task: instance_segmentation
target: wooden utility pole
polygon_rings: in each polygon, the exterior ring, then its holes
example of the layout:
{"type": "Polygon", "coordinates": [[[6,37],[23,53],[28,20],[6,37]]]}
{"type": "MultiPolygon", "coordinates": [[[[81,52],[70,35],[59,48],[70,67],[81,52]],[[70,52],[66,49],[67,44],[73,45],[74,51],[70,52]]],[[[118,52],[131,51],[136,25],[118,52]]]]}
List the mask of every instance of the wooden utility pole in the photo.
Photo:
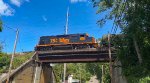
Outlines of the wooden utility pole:
{"type": "Polygon", "coordinates": [[[103,81],[104,75],[104,66],[102,64],[102,74],[101,79],[101,83],[104,83],[104,79],[103,81]]]}
{"type": "Polygon", "coordinates": [[[79,69],[80,75],[80,79],[79,83],[81,83],[82,79],[81,78],[82,75],[81,74],[82,65],[80,63],[79,65],[79,69]]]}
{"type": "Polygon", "coordinates": [[[64,63],[64,74],[63,79],[63,83],[65,83],[66,71],[66,63],[64,63]]]}
{"type": "Polygon", "coordinates": [[[14,45],[13,52],[11,58],[9,69],[8,75],[6,83],[10,83],[9,82],[11,71],[12,66],[15,53],[16,49],[16,47],[18,39],[19,30],[17,28],[16,33],[16,37],[14,45]]]}
{"type": "MultiPolygon", "coordinates": [[[[67,10],[67,11],[66,24],[65,31],[65,35],[69,34],[68,33],[68,23],[69,11],[69,6],[67,10]]],[[[66,71],[66,65],[68,64],[64,63],[64,71],[63,82],[65,83],[66,71]]]]}
{"type": "Polygon", "coordinates": [[[110,37],[110,33],[108,33],[108,46],[109,56],[109,60],[110,66],[109,64],[110,68],[110,71],[111,83],[113,83],[112,72],[112,63],[111,50],[110,37]]]}
{"type": "Polygon", "coordinates": [[[65,32],[66,36],[68,33],[68,22],[69,12],[69,8],[68,6],[67,13],[66,21],[65,32]]]}

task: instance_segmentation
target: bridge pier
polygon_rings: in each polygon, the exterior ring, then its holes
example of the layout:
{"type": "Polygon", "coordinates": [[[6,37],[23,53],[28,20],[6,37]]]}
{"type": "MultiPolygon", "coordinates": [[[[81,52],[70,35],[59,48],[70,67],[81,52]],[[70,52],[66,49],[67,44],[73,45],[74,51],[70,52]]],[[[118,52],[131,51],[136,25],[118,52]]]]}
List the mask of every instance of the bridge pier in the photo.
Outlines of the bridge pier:
{"type": "Polygon", "coordinates": [[[122,66],[120,61],[116,60],[117,61],[114,61],[112,69],[112,75],[113,83],[127,83],[127,81],[125,77],[124,75],[123,77],[122,70],[121,66],[122,66]]]}
{"type": "MultiPolygon", "coordinates": [[[[10,78],[9,83],[55,83],[55,79],[52,68],[50,65],[51,64],[46,64],[38,63],[33,60],[32,61],[28,61],[28,62],[24,64],[14,72],[12,73],[10,78]]],[[[2,79],[0,79],[0,83],[6,83],[7,76],[2,79]]]]}
{"type": "Polygon", "coordinates": [[[42,68],[41,74],[40,83],[54,83],[54,77],[52,67],[51,68],[50,64],[44,64],[43,63],[42,68]]]}
{"type": "Polygon", "coordinates": [[[35,72],[34,78],[34,82],[32,83],[40,83],[40,79],[42,68],[42,64],[40,64],[36,63],[35,72]]]}
{"type": "MultiPolygon", "coordinates": [[[[15,71],[12,71],[16,74],[11,74],[10,80],[9,83],[33,83],[34,75],[35,68],[34,61],[28,61],[28,62],[24,64],[15,71]]],[[[5,77],[4,78],[0,80],[0,83],[6,83],[6,80],[7,76],[5,77]]]]}
{"type": "Polygon", "coordinates": [[[50,64],[47,64],[37,63],[35,72],[34,81],[33,83],[54,83],[54,79],[52,67],[51,68],[50,64]]]}

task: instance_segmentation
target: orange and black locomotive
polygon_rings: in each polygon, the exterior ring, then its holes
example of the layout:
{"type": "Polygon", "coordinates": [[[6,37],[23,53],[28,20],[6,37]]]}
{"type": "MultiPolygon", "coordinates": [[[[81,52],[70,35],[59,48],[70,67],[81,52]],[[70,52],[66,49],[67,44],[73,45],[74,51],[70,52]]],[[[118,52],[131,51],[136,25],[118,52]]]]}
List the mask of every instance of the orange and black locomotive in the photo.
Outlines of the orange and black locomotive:
{"type": "Polygon", "coordinates": [[[98,47],[98,43],[96,41],[94,37],[89,37],[89,35],[85,33],[81,34],[72,34],[64,35],[48,36],[44,36],[40,37],[40,39],[39,44],[35,47],[35,51],[41,51],[52,50],[56,50],[60,49],[58,50],[71,49],[75,49],[90,48],[96,48],[98,47]]]}

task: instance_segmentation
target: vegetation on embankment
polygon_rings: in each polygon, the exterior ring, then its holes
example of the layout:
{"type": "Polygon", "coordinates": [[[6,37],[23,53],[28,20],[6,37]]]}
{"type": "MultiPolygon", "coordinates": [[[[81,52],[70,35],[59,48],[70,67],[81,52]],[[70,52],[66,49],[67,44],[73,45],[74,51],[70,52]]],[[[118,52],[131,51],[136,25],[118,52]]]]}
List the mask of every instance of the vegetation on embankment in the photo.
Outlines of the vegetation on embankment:
{"type": "MultiPolygon", "coordinates": [[[[8,71],[8,70],[10,62],[11,55],[10,55],[3,53],[0,52],[0,74],[3,73],[9,72],[8,71]]],[[[30,59],[33,54],[33,52],[29,53],[27,53],[20,55],[18,55],[14,57],[12,69],[15,69],[25,62],[30,59]]]]}

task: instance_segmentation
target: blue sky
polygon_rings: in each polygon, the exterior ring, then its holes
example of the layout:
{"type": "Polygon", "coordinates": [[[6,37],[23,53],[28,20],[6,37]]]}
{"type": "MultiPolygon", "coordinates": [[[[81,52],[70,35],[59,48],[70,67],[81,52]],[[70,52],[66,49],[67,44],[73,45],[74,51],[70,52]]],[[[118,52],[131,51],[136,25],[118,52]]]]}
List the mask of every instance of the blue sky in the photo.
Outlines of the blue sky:
{"type": "Polygon", "coordinates": [[[33,50],[35,46],[38,42],[40,36],[51,35],[57,35],[64,34],[64,28],[66,21],[66,13],[68,5],[69,7],[69,29],[68,33],[70,34],[77,33],[87,33],[92,36],[96,38],[101,38],[103,34],[107,34],[110,30],[112,26],[112,21],[108,21],[101,29],[96,23],[96,21],[104,16],[103,14],[98,14],[97,16],[96,11],[97,9],[93,7],[91,2],[87,0],[0,0],[0,14],[1,18],[3,21],[4,25],[3,32],[0,33],[0,41],[3,43],[4,47],[3,51],[8,53],[12,52],[15,36],[16,33],[11,29],[7,28],[8,27],[15,29],[18,28],[19,30],[19,38],[17,46],[17,52],[28,51],[29,51],[33,50]]]}

